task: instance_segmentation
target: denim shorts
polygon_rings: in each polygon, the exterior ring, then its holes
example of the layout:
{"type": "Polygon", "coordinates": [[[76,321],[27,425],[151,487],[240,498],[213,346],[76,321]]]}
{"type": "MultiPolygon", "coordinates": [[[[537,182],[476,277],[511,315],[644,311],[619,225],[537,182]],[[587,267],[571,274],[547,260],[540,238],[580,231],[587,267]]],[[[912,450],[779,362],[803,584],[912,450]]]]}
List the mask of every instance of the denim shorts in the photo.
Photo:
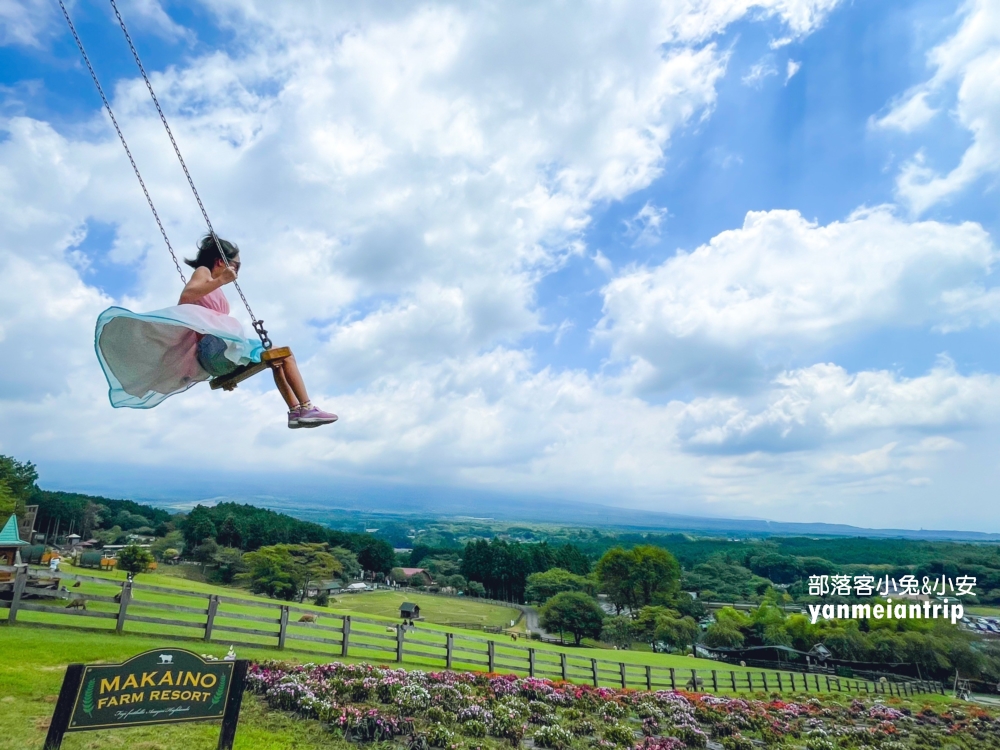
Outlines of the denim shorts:
{"type": "Polygon", "coordinates": [[[202,337],[199,341],[197,347],[197,360],[200,366],[213,377],[220,377],[228,374],[237,369],[237,365],[224,356],[228,344],[220,338],[209,334],[202,337]]]}

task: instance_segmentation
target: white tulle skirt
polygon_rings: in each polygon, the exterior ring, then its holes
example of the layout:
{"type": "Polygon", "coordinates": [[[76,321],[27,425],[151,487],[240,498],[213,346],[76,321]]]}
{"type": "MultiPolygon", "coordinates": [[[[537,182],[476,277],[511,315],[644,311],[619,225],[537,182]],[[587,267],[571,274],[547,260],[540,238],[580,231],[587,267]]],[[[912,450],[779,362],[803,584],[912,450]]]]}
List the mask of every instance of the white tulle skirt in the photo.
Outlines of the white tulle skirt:
{"type": "Polygon", "coordinates": [[[199,305],[185,304],[146,313],[135,313],[121,307],[110,307],[98,317],[95,335],[96,352],[109,384],[109,399],[113,407],[152,408],[167,398],[211,377],[198,363],[197,350],[200,335],[214,335],[226,343],[225,358],[237,366],[260,361],[263,348],[260,342],[247,339],[239,321],[231,316],[219,313],[199,305]]]}

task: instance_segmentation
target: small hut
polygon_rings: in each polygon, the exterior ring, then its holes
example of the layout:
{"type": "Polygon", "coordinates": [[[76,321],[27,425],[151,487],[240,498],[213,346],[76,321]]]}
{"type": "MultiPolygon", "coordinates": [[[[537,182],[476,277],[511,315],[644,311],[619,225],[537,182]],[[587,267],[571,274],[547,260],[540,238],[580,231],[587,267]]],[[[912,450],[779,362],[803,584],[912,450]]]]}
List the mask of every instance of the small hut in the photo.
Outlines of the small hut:
{"type": "Polygon", "coordinates": [[[400,615],[401,619],[409,620],[418,619],[420,618],[420,607],[416,604],[408,602],[403,602],[400,606],[400,615]]]}
{"type": "MultiPolygon", "coordinates": [[[[20,549],[27,546],[27,542],[22,541],[19,534],[16,515],[11,515],[0,532],[0,565],[11,566],[21,564],[20,549]]],[[[0,572],[0,581],[9,581],[14,575],[10,573],[0,572]]]]}

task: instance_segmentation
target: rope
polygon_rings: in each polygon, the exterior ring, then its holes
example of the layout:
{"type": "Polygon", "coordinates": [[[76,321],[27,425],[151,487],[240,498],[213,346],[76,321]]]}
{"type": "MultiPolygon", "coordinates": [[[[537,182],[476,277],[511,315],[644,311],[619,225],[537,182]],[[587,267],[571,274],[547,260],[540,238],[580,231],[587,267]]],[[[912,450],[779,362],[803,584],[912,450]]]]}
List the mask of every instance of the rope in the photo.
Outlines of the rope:
{"type": "MultiPolygon", "coordinates": [[[[156,109],[201,212],[221,258],[228,269],[232,268],[215,231],[170,127],[158,100],[115,0],[110,0],[115,15],[156,109]]],[[[263,325],[263,321],[258,321],[237,280],[234,279],[233,283],[252,321],[253,327],[260,338],[265,349],[270,349],[272,344],[263,325]]]]}
{"type": "MultiPolygon", "coordinates": [[[[217,250],[227,269],[232,267],[211,222],[156,95],[115,0],[110,0],[114,12],[147,88],[201,212],[217,250]]],[[[178,272],[185,285],[187,281],[141,175],[93,67],[67,10],[63,0],[58,0],[60,7],[89,71],[131,164],[178,272]]],[[[251,319],[253,328],[259,337],[265,350],[272,348],[272,343],[264,326],[264,321],[257,319],[237,280],[234,279],[233,283],[251,319]]]]}
{"type": "Polygon", "coordinates": [[[125,139],[98,78],[63,1],[58,0],[60,7],[101,98],[108,114],[126,153],[162,236],[173,260],[175,266],[185,285],[187,280],[172,246],[128,145],[125,139]]]}

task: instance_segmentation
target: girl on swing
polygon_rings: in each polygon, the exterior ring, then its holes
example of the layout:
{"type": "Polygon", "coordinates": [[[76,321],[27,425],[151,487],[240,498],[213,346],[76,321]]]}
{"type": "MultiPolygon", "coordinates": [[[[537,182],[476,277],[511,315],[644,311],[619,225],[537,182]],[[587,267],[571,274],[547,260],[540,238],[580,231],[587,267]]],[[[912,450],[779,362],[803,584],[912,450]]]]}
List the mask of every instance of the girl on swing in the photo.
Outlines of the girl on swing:
{"type": "MultiPolygon", "coordinates": [[[[218,240],[229,266],[221,258],[214,238],[210,233],[199,242],[196,259],[184,261],[195,270],[182,292],[177,306],[144,314],[134,313],[118,306],[110,308],[99,315],[96,334],[96,349],[110,387],[109,397],[114,407],[150,408],[204,380],[227,375],[242,365],[261,361],[262,345],[245,337],[241,324],[229,314],[231,309],[221,287],[236,280],[241,265],[238,246],[225,240],[218,240]]],[[[338,417],[312,405],[294,357],[290,356],[271,366],[275,383],[288,408],[288,427],[292,429],[317,427],[337,421],[338,417]]]]}

